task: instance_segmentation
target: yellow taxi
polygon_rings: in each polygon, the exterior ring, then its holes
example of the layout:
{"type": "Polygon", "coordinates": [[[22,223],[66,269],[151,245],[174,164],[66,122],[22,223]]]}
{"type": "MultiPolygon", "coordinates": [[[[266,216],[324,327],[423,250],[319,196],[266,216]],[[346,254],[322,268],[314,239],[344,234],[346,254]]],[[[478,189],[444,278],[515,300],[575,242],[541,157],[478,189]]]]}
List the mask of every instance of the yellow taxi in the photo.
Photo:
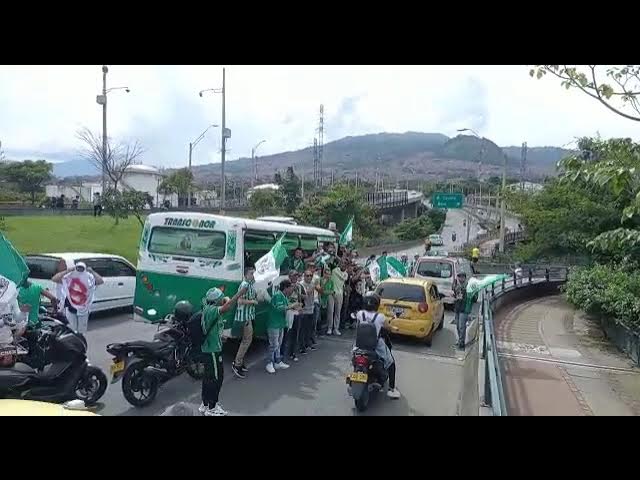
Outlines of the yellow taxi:
{"type": "Polygon", "coordinates": [[[23,400],[0,400],[0,417],[7,416],[96,416],[100,416],[86,409],[78,410],[69,408],[64,405],[43,402],[23,400]]]}
{"type": "Polygon", "coordinates": [[[405,278],[391,278],[381,282],[375,289],[381,300],[378,311],[386,316],[385,328],[392,333],[415,337],[423,340],[427,346],[431,346],[432,340],[436,331],[442,329],[444,325],[444,306],[441,295],[433,281],[425,279],[409,277],[405,278]]]}

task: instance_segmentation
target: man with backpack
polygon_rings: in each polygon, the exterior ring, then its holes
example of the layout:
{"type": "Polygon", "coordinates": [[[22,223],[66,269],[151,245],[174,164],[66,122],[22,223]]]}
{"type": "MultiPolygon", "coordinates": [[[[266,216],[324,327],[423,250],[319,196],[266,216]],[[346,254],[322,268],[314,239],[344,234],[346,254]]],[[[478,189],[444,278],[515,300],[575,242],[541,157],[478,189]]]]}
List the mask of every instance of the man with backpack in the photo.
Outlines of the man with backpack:
{"type": "Polygon", "coordinates": [[[224,293],[218,288],[209,289],[202,301],[202,311],[195,314],[189,321],[189,329],[194,347],[199,345],[202,353],[202,359],[204,366],[204,375],[202,381],[202,403],[198,410],[206,416],[223,416],[227,414],[218,401],[223,379],[223,366],[221,334],[224,327],[222,315],[233,307],[242,292],[238,293],[224,304],[224,293]]]}
{"type": "MultiPolygon", "coordinates": [[[[391,352],[391,342],[384,327],[386,319],[384,315],[378,312],[380,302],[380,298],[377,294],[369,293],[363,297],[363,309],[356,313],[357,328],[364,323],[374,324],[378,338],[375,351],[383,362],[384,366],[388,373],[389,387],[387,392],[387,396],[392,399],[399,399],[401,395],[399,391],[396,387],[396,367],[395,360],[391,352]]],[[[356,330],[356,337],[358,335],[356,330]]]]}

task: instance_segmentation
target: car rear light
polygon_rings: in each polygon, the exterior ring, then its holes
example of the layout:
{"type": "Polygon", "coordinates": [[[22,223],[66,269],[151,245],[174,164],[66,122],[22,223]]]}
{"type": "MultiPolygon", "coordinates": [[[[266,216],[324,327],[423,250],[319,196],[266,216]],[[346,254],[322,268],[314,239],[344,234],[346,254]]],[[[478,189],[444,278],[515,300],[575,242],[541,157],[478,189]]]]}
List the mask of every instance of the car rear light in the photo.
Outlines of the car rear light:
{"type": "Polygon", "coordinates": [[[420,313],[425,313],[428,311],[428,307],[429,308],[427,303],[421,303],[418,305],[418,309],[420,313]]]}
{"type": "Polygon", "coordinates": [[[367,357],[363,356],[356,356],[354,362],[357,366],[365,367],[368,365],[368,361],[367,357]]]}

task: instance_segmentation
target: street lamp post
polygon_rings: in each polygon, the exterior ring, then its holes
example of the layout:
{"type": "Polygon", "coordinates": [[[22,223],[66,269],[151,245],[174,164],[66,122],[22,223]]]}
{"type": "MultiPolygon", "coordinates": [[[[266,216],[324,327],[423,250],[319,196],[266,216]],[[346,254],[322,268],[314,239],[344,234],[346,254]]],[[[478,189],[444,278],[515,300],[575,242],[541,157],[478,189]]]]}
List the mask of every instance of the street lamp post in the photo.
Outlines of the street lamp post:
{"type": "Polygon", "coordinates": [[[484,154],[485,144],[485,139],[479,135],[476,131],[470,128],[464,128],[456,130],[461,133],[464,132],[471,132],[476,138],[480,139],[482,143],[481,148],[480,157],[478,163],[478,172],[479,194],[479,199],[480,207],[482,207],[482,185],[481,178],[482,158],[484,154]]]}
{"type": "MultiPolygon", "coordinates": [[[[198,143],[203,139],[207,131],[212,128],[218,127],[218,125],[212,124],[203,131],[193,142],[189,143],[189,147],[188,168],[190,173],[192,173],[192,154],[193,150],[198,143]]],[[[191,200],[192,192],[191,181],[189,184],[188,191],[187,208],[191,208],[191,200]]]]}
{"type": "Polygon", "coordinates": [[[258,147],[262,144],[266,142],[266,140],[262,140],[252,148],[252,164],[254,168],[254,176],[252,180],[252,187],[253,187],[257,184],[258,180],[258,171],[257,162],[255,158],[255,153],[258,147]]]}
{"type": "Polygon", "coordinates": [[[507,156],[505,153],[503,161],[502,184],[501,200],[500,209],[500,231],[499,252],[504,254],[505,244],[505,202],[506,180],[507,160],[507,156]]]}
{"type": "Polygon", "coordinates": [[[230,132],[226,127],[226,119],[225,110],[226,106],[225,101],[225,68],[223,68],[222,81],[222,88],[217,89],[213,88],[206,89],[199,92],[199,96],[202,97],[204,92],[221,93],[222,95],[222,122],[221,145],[221,178],[220,213],[224,215],[226,189],[225,172],[226,138],[230,138],[230,132]]]}
{"type": "Polygon", "coordinates": [[[103,84],[102,95],[98,95],[96,98],[96,102],[102,106],[103,133],[102,138],[102,193],[104,196],[106,189],[106,178],[107,144],[107,95],[110,91],[124,89],[128,94],[131,90],[127,87],[115,87],[108,90],[106,82],[107,80],[108,67],[105,65],[102,66],[103,80],[103,84]]]}

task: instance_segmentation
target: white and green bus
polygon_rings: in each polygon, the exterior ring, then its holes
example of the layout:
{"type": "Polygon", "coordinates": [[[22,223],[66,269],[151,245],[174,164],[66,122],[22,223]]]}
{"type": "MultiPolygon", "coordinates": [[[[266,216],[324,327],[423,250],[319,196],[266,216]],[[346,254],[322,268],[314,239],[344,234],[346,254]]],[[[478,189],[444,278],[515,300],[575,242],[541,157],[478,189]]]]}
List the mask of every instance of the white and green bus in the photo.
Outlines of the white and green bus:
{"type": "MultiPolygon", "coordinates": [[[[282,233],[287,232],[283,242],[290,255],[298,246],[308,253],[315,251],[320,243],[337,243],[337,236],[333,231],[319,228],[198,213],[180,212],[156,213],[148,216],[142,234],[139,249],[134,307],[135,319],[155,323],[172,313],[176,302],[187,300],[199,310],[201,300],[208,289],[214,287],[221,288],[229,298],[235,294],[242,280],[245,266],[252,266],[256,261],[270,250],[282,233]]],[[[257,309],[255,335],[265,336],[266,305],[261,304],[257,309]]],[[[234,312],[230,311],[225,316],[227,321],[226,328],[230,328],[234,312]]]]}

